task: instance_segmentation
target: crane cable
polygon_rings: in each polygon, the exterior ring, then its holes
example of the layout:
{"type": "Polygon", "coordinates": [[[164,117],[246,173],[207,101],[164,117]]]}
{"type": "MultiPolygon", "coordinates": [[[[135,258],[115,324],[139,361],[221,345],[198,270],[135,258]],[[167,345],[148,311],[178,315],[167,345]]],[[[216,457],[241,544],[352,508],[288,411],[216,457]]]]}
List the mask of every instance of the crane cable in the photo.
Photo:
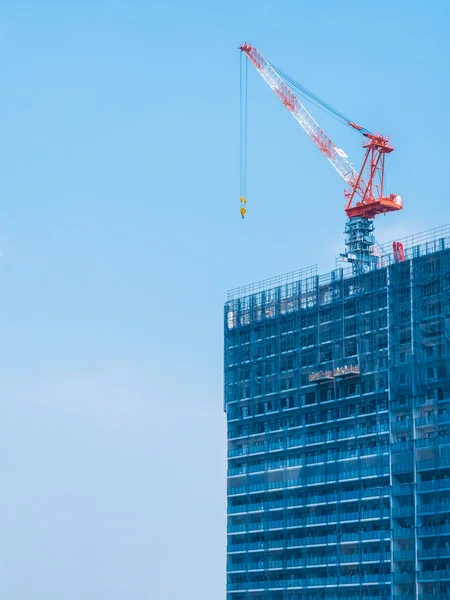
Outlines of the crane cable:
{"type": "Polygon", "coordinates": [[[309,90],[273,64],[269,63],[270,65],[280,77],[292,86],[304,98],[309,101],[322,110],[329,113],[334,118],[353,129],[357,129],[361,134],[372,134],[368,129],[361,127],[356,128],[353,121],[347,117],[342,113],[334,108],[315,94],[309,90]]]}
{"type": "Polygon", "coordinates": [[[248,96],[247,92],[248,72],[248,61],[246,56],[242,52],[240,55],[240,213],[242,218],[244,218],[247,212],[246,206],[247,200],[247,129],[248,119],[247,102],[248,96]]]}

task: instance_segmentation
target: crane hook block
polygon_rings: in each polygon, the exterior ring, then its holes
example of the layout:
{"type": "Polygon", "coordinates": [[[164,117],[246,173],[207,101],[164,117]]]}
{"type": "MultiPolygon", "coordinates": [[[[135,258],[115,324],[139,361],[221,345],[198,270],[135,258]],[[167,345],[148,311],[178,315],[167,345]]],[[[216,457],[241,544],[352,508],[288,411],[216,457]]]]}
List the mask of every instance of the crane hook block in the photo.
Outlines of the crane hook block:
{"type": "Polygon", "coordinates": [[[244,218],[246,214],[247,210],[246,210],[245,206],[247,202],[246,198],[240,196],[240,201],[241,205],[240,212],[242,218],[244,218]]]}

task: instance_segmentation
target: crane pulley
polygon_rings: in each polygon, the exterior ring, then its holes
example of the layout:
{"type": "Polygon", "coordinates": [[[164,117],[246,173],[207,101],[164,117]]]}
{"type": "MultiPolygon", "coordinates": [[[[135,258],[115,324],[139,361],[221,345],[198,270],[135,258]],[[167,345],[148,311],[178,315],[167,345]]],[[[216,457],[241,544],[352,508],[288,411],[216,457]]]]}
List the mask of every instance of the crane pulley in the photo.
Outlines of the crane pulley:
{"type": "MultiPolygon", "coordinates": [[[[394,194],[386,195],[384,191],[385,178],[384,173],[386,155],[394,151],[387,137],[373,133],[349,119],[284,73],[272,64],[252,45],[245,43],[239,48],[277,96],[347,184],[345,210],[349,218],[371,219],[377,215],[402,209],[403,205],[401,197],[394,194]],[[350,162],[345,152],[333,143],[295,94],[291,88],[295,89],[301,94],[326,110],[350,127],[365,137],[363,147],[366,151],[361,169],[357,171],[350,162]]],[[[247,132],[246,117],[246,79],[242,75],[243,71],[241,65],[241,89],[245,89],[245,97],[241,109],[241,141],[244,145],[245,149],[241,154],[241,214],[245,217],[245,212],[246,192],[246,138],[247,132]],[[245,128],[242,123],[242,112],[245,112],[245,128]]]]}

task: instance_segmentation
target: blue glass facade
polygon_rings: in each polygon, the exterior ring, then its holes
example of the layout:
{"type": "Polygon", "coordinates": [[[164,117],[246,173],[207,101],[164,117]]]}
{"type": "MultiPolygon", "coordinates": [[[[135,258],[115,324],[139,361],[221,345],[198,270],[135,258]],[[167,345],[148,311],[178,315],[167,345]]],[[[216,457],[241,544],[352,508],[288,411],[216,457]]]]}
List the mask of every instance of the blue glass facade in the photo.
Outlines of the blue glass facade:
{"type": "Polygon", "coordinates": [[[320,277],[311,268],[285,277],[231,292],[225,307],[225,404],[228,434],[228,509],[227,600],[314,600],[407,598],[450,598],[450,230],[443,228],[406,242],[407,260],[391,265],[389,257],[373,271],[356,276],[339,269],[320,277]]]}

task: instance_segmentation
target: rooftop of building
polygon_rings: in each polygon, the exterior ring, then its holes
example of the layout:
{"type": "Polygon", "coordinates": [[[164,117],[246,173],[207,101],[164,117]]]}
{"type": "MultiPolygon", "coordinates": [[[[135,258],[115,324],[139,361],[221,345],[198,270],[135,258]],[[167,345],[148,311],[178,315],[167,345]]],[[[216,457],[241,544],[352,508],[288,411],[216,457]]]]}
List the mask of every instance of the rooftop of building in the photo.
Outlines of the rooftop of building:
{"type": "MultiPolygon", "coordinates": [[[[328,273],[320,274],[317,265],[313,265],[254,283],[229,290],[227,294],[227,304],[232,304],[234,300],[249,298],[263,292],[270,292],[280,289],[282,297],[291,297],[298,288],[299,281],[303,292],[317,288],[317,283],[322,287],[332,282],[353,278],[354,274],[351,266],[345,266],[341,264],[328,273]]],[[[444,225],[396,240],[394,241],[403,243],[405,255],[405,260],[427,255],[450,248],[450,225],[444,225]]],[[[377,270],[385,268],[396,262],[393,251],[393,241],[376,247],[376,253],[379,258],[372,270],[377,270]]]]}

